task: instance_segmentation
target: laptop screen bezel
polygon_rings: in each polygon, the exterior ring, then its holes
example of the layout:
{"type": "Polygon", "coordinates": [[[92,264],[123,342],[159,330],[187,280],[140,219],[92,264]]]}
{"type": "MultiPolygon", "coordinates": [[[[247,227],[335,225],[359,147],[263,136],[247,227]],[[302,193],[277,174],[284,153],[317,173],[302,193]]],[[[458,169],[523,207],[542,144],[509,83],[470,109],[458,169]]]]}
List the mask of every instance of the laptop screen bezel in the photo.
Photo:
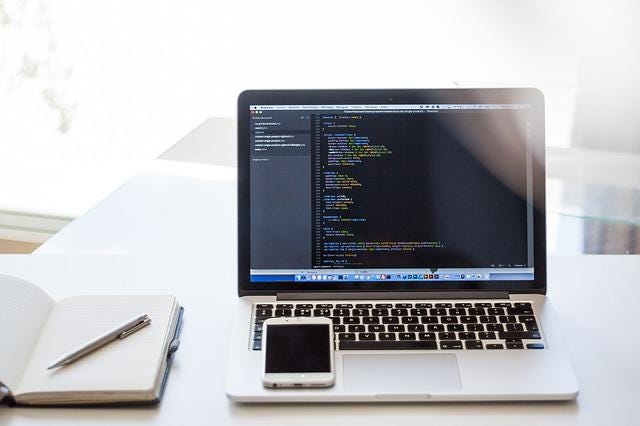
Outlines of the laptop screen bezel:
{"type": "Polygon", "coordinates": [[[546,234],[545,211],[545,168],[544,164],[545,150],[544,97],[539,90],[532,88],[497,88],[493,89],[457,89],[341,90],[250,90],[242,92],[238,99],[237,147],[238,187],[238,292],[240,296],[255,295],[271,295],[288,292],[332,292],[357,292],[422,291],[505,291],[511,293],[546,294],[546,234]],[[489,281],[403,282],[331,282],[313,283],[271,282],[251,283],[250,275],[250,105],[320,105],[343,104],[381,104],[385,103],[413,104],[462,103],[523,103],[532,105],[531,147],[534,160],[532,179],[533,200],[534,279],[527,281],[489,281]]]}

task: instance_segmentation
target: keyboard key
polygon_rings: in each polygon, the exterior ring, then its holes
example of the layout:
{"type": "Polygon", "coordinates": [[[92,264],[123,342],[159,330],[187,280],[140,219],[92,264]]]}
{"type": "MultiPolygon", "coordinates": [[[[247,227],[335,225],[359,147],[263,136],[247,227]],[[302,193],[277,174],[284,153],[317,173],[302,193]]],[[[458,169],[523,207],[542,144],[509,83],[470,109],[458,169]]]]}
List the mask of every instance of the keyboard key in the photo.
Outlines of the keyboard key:
{"type": "Polygon", "coordinates": [[[253,339],[254,341],[258,340],[262,340],[262,332],[257,332],[255,333],[254,334],[253,339]]]}
{"type": "Polygon", "coordinates": [[[379,333],[378,338],[380,339],[378,340],[385,341],[396,340],[396,336],[395,333],[379,333]]]}
{"type": "Polygon", "coordinates": [[[317,317],[321,317],[319,316],[326,317],[331,316],[331,310],[329,309],[314,309],[313,311],[313,315],[317,317]]]}
{"type": "Polygon", "coordinates": [[[312,304],[296,304],[296,309],[312,309],[314,308],[312,304]]]}
{"type": "Polygon", "coordinates": [[[363,325],[349,325],[348,327],[348,331],[351,332],[365,332],[365,326],[363,325]]]}
{"type": "Polygon", "coordinates": [[[481,324],[467,324],[466,326],[466,330],[469,331],[484,331],[484,326],[481,324]]]}
{"type": "Polygon", "coordinates": [[[273,316],[273,310],[271,309],[256,309],[255,314],[256,317],[269,317],[273,316]]]}
{"type": "Polygon", "coordinates": [[[275,316],[278,317],[288,317],[292,316],[292,310],[290,309],[276,309],[275,312],[275,316]]]}
{"type": "Polygon", "coordinates": [[[397,324],[400,322],[398,317],[383,317],[382,319],[382,323],[385,324],[397,324]]]}
{"type": "Polygon", "coordinates": [[[497,323],[497,317],[492,315],[488,315],[490,316],[480,316],[479,318],[480,322],[485,324],[492,323],[497,323]]]}
{"type": "Polygon", "coordinates": [[[311,309],[295,309],[294,314],[295,317],[310,317],[312,313],[311,309]]]}
{"type": "Polygon", "coordinates": [[[252,349],[255,350],[261,350],[262,342],[263,341],[259,340],[257,341],[253,341],[252,345],[252,349]]]}
{"type": "Polygon", "coordinates": [[[263,330],[263,325],[261,324],[256,324],[254,327],[254,332],[262,332],[263,330]]]}
{"type": "Polygon", "coordinates": [[[477,308],[488,308],[492,307],[491,303],[481,302],[480,303],[476,303],[473,305],[477,308]]]}
{"type": "Polygon", "coordinates": [[[450,303],[436,303],[435,306],[437,308],[451,308],[452,306],[452,304],[450,303]]]}
{"type": "Polygon", "coordinates": [[[482,315],[486,315],[486,313],[484,308],[470,308],[466,311],[468,311],[468,315],[474,315],[478,316],[482,315]]]}
{"type": "Polygon", "coordinates": [[[375,308],[379,308],[384,309],[392,308],[392,304],[388,303],[380,303],[375,305],[375,308]]]}
{"type": "Polygon", "coordinates": [[[350,304],[336,304],[336,308],[341,309],[349,309],[353,308],[353,305],[349,303],[350,304]]]}
{"type": "Polygon", "coordinates": [[[448,324],[447,327],[447,331],[464,331],[464,325],[462,324],[448,324]]]}
{"type": "Polygon", "coordinates": [[[417,317],[402,317],[402,318],[401,322],[404,324],[418,324],[419,322],[419,318],[417,317]]]}
{"type": "Polygon", "coordinates": [[[412,332],[422,332],[425,330],[424,325],[418,324],[411,324],[407,325],[407,331],[412,332]]]}
{"type": "Polygon", "coordinates": [[[470,303],[456,303],[455,302],[454,307],[459,308],[471,308],[472,306],[472,304],[470,303]]]}
{"type": "Polygon", "coordinates": [[[459,332],[458,335],[458,339],[461,340],[476,340],[476,333],[472,332],[459,332]]]}
{"type": "Polygon", "coordinates": [[[385,330],[385,329],[384,325],[374,324],[372,325],[370,325],[367,327],[369,332],[384,332],[385,330]]]}
{"type": "Polygon", "coordinates": [[[481,341],[479,340],[466,340],[464,343],[466,349],[470,350],[474,350],[483,349],[483,345],[481,341]]]}
{"type": "Polygon", "coordinates": [[[460,349],[464,348],[462,347],[462,343],[461,341],[453,340],[441,340],[440,343],[440,349],[445,350],[460,349]]]}
{"type": "Polygon", "coordinates": [[[486,344],[485,347],[487,349],[504,349],[504,348],[503,344],[486,344]]]}
{"type": "Polygon", "coordinates": [[[256,307],[258,309],[273,309],[273,304],[257,304],[256,307]]]}
{"type": "Polygon", "coordinates": [[[428,315],[428,311],[429,310],[420,308],[421,309],[412,309],[410,310],[410,314],[413,316],[417,316],[428,315]]]}
{"type": "Polygon", "coordinates": [[[343,308],[333,309],[333,315],[336,316],[350,316],[350,314],[349,309],[343,308]]]}
{"type": "Polygon", "coordinates": [[[361,309],[369,309],[373,308],[373,305],[368,303],[364,304],[356,304],[355,307],[361,309]]]}
{"type": "Polygon", "coordinates": [[[416,303],[415,306],[415,308],[422,308],[420,309],[428,308],[432,308],[432,304],[430,303],[416,303]]]}
{"type": "Polygon", "coordinates": [[[424,324],[429,324],[438,323],[438,317],[436,316],[422,316],[421,318],[421,322],[424,324]]]}
{"type": "Polygon", "coordinates": [[[478,335],[479,339],[484,340],[494,340],[497,338],[495,332],[479,332],[478,335]]]}
{"type": "Polygon", "coordinates": [[[525,326],[526,330],[529,331],[539,331],[537,324],[533,323],[526,323],[525,326]]]}
{"type": "Polygon", "coordinates": [[[380,321],[378,317],[370,317],[366,316],[368,317],[362,317],[362,323],[365,324],[378,324],[380,321]]]}
{"type": "Polygon", "coordinates": [[[520,341],[515,342],[511,342],[507,341],[505,344],[507,349],[524,349],[523,343],[520,341]]]}
{"type": "Polygon", "coordinates": [[[269,318],[263,317],[261,318],[254,318],[254,322],[256,325],[260,325],[267,319],[269,318]]]}
{"type": "Polygon", "coordinates": [[[445,324],[458,323],[458,318],[455,316],[443,316],[440,318],[441,322],[441,323],[445,324]]]}
{"type": "Polygon", "coordinates": [[[517,332],[510,332],[506,331],[504,332],[499,332],[497,336],[501,339],[541,339],[540,333],[536,331],[531,332],[527,331],[517,332]]]}
{"type": "Polygon", "coordinates": [[[379,309],[377,308],[372,310],[372,315],[375,316],[388,316],[388,309],[379,309]]]}
{"type": "Polygon", "coordinates": [[[376,340],[376,337],[374,333],[359,333],[358,335],[358,339],[361,341],[365,341],[376,340]]]}
{"type": "Polygon", "coordinates": [[[477,323],[478,321],[477,317],[475,316],[461,316],[460,318],[460,322],[463,323],[477,323]]]}
{"type": "Polygon", "coordinates": [[[331,317],[332,323],[335,324],[340,324],[341,322],[341,317],[331,317]]]}
{"type": "Polygon", "coordinates": [[[452,308],[448,310],[449,315],[455,315],[459,316],[462,315],[466,315],[466,310],[462,308],[452,308]]]}
{"type": "Polygon", "coordinates": [[[405,330],[405,326],[401,324],[391,324],[387,326],[387,331],[392,332],[404,332],[405,330]]]}
{"type": "Polygon", "coordinates": [[[530,308],[532,307],[531,303],[527,302],[517,302],[513,304],[515,305],[513,306],[517,307],[521,307],[530,308]]]}
{"type": "Polygon", "coordinates": [[[416,340],[416,338],[415,333],[405,332],[403,332],[398,335],[399,340],[416,340]]]}
{"type": "Polygon", "coordinates": [[[445,330],[445,326],[441,324],[431,324],[427,325],[427,330],[431,332],[441,332],[445,330]]]}
{"type": "Polygon", "coordinates": [[[437,309],[439,308],[433,308],[435,309],[430,309],[429,313],[431,314],[429,315],[436,316],[447,315],[447,313],[446,309],[441,309],[443,308],[437,309]]]}
{"type": "Polygon", "coordinates": [[[531,308],[527,308],[521,307],[523,308],[507,308],[505,312],[509,315],[533,315],[533,309],[531,308]]]}
{"type": "Polygon", "coordinates": [[[433,350],[437,349],[437,345],[435,341],[431,340],[422,341],[418,340],[382,341],[383,340],[375,341],[364,341],[340,341],[337,347],[341,350],[382,350],[386,349],[393,350],[433,350]]]}
{"type": "Polygon", "coordinates": [[[441,340],[455,340],[456,336],[455,337],[455,333],[451,332],[441,332],[439,333],[438,334],[438,338],[441,340]]]}
{"type": "Polygon", "coordinates": [[[421,340],[435,340],[436,338],[436,337],[435,333],[427,332],[420,332],[422,333],[418,333],[418,339],[421,340]]]}
{"type": "Polygon", "coordinates": [[[517,320],[515,316],[509,315],[501,315],[503,316],[499,316],[499,319],[500,323],[515,323],[517,320]]]}
{"type": "Polygon", "coordinates": [[[333,325],[334,333],[346,332],[346,327],[343,325],[333,325]]]}
{"type": "Polygon", "coordinates": [[[338,336],[339,340],[355,340],[356,336],[354,333],[338,333],[338,336]]]}
{"type": "Polygon", "coordinates": [[[505,325],[505,330],[508,331],[524,331],[524,327],[522,324],[516,323],[510,323],[505,325]]]}
{"type": "Polygon", "coordinates": [[[358,317],[343,317],[343,324],[360,324],[360,318],[358,317]]]}
{"type": "Polygon", "coordinates": [[[536,323],[536,320],[534,316],[528,315],[521,315],[523,316],[518,316],[518,322],[526,324],[527,323],[536,323]]]}
{"type": "Polygon", "coordinates": [[[487,314],[490,315],[504,315],[505,313],[503,308],[488,308],[487,310],[487,314]]]}
{"type": "Polygon", "coordinates": [[[498,302],[493,305],[497,308],[505,308],[513,306],[508,302],[498,302]]]}
{"type": "Polygon", "coordinates": [[[411,308],[414,306],[410,303],[396,303],[395,306],[395,308],[404,308],[409,309],[407,308],[411,308]]]}
{"type": "Polygon", "coordinates": [[[277,304],[276,307],[276,309],[293,309],[293,304],[277,304]]]}
{"type": "Polygon", "coordinates": [[[487,331],[496,331],[500,332],[504,330],[504,328],[502,324],[487,324],[486,323],[485,328],[487,331]]]}
{"type": "Polygon", "coordinates": [[[331,309],[333,308],[333,304],[321,303],[323,304],[316,304],[316,308],[321,309],[331,309]]]}
{"type": "Polygon", "coordinates": [[[362,309],[358,308],[352,310],[352,315],[355,316],[369,316],[369,309],[362,309]]]}
{"type": "Polygon", "coordinates": [[[529,349],[544,349],[544,344],[540,343],[528,343],[527,345],[526,343],[526,348],[529,349]]]}
{"type": "Polygon", "coordinates": [[[395,308],[397,309],[391,309],[390,312],[392,316],[407,316],[408,314],[408,310],[403,308],[404,309],[399,309],[395,308]]]}

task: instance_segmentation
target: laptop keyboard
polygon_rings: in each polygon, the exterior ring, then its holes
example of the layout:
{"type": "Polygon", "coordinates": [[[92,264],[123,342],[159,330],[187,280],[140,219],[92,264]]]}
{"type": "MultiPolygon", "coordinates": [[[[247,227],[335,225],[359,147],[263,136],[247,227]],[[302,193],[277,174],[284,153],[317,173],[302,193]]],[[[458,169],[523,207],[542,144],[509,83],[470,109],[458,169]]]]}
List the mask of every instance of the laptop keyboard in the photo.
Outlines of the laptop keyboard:
{"type": "Polygon", "coordinates": [[[495,350],[518,349],[545,349],[531,302],[467,302],[453,301],[435,303],[409,302],[331,303],[278,303],[254,304],[252,317],[251,350],[262,350],[263,321],[272,317],[328,317],[332,320],[337,350],[495,350]]]}

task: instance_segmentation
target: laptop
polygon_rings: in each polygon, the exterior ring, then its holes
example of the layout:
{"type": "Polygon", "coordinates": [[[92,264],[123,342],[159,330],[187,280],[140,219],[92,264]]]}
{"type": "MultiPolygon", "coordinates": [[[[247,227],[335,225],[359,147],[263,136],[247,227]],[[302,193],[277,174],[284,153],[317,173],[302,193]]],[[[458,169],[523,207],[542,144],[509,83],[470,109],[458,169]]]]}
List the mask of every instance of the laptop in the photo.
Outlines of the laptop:
{"type": "Polygon", "coordinates": [[[415,401],[564,400],[577,397],[578,385],[550,302],[547,296],[545,219],[544,100],[540,90],[526,88],[501,89],[351,90],[272,90],[243,92],[238,99],[238,297],[228,365],[227,396],[236,402],[415,401]],[[270,317],[326,316],[332,319],[335,338],[335,386],[323,389],[265,389],[261,383],[263,322],[270,317]]]}

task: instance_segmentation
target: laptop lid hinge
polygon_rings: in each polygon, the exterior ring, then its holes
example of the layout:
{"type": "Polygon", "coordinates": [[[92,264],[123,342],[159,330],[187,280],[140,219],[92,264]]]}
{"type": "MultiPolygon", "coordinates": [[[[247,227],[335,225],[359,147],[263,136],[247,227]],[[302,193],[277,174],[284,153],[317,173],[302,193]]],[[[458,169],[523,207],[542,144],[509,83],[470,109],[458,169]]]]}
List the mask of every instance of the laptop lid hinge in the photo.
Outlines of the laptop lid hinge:
{"type": "Polygon", "coordinates": [[[306,292],[302,293],[294,292],[276,293],[276,299],[284,301],[289,300],[412,300],[463,299],[509,299],[509,293],[505,291],[462,291],[440,292],[400,292],[395,291],[391,292],[320,292],[316,293],[306,292]]]}

